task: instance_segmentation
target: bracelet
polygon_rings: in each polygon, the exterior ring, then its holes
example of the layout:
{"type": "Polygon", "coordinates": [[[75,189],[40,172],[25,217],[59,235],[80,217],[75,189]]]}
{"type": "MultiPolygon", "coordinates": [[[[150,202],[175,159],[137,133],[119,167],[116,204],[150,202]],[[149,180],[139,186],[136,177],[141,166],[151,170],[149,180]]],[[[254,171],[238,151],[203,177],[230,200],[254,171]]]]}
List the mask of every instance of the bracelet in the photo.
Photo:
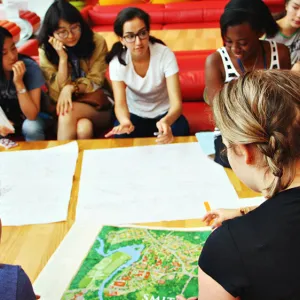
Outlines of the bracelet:
{"type": "Polygon", "coordinates": [[[240,208],[240,212],[243,216],[244,215],[250,212],[251,211],[250,207],[242,207],[244,208],[240,208]]]}
{"type": "Polygon", "coordinates": [[[79,92],[79,87],[77,82],[71,82],[70,85],[72,85],[74,89],[73,94],[76,96],[78,96],[79,92]]]}
{"type": "Polygon", "coordinates": [[[27,89],[25,88],[19,90],[18,89],[17,94],[23,94],[27,92],[27,89]]]}

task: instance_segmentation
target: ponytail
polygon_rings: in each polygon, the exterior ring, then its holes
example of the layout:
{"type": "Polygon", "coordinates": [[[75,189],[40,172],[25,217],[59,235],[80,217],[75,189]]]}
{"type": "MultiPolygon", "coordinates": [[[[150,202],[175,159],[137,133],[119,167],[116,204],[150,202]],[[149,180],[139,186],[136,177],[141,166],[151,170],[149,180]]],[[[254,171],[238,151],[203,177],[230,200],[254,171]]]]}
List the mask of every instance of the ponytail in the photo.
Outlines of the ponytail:
{"type": "Polygon", "coordinates": [[[127,50],[126,49],[125,46],[124,48],[121,42],[119,41],[120,42],[116,42],[112,47],[112,48],[107,54],[105,59],[107,64],[109,64],[115,56],[117,56],[120,63],[121,64],[125,66],[126,66],[126,64],[122,57],[123,52],[127,50]]]}

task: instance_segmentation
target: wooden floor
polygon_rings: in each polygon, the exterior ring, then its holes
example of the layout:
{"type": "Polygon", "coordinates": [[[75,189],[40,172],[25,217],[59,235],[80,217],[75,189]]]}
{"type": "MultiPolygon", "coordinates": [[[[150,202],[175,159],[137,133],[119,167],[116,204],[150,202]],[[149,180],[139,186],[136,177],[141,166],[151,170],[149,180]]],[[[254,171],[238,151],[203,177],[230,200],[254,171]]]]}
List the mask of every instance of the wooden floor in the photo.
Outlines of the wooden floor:
{"type": "MultiPolygon", "coordinates": [[[[34,281],[47,262],[67,233],[73,224],[75,219],[80,176],[82,160],[84,150],[93,149],[124,147],[151,145],[155,145],[155,138],[146,138],[144,139],[119,139],[97,140],[78,141],[79,149],[79,155],[75,172],[68,213],[68,218],[66,222],[62,222],[50,224],[44,224],[12,227],[14,226],[3,227],[3,231],[0,249],[0,263],[21,265],[27,273],[32,281],[34,281]]],[[[148,223],[143,225],[186,228],[187,227],[197,227],[205,225],[201,221],[201,217],[199,214],[199,219],[195,220],[176,221],[168,222],[164,221],[156,223],[148,223]]],[[[63,144],[65,142],[49,141],[42,142],[21,142],[19,147],[14,150],[43,149],[63,144]]],[[[250,190],[238,180],[231,170],[226,171],[237,192],[240,197],[254,197],[256,194],[250,190]]],[[[176,138],[175,142],[179,143],[186,142],[196,142],[195,136],[190,137],[176,138]]]]}
{"type": "MultiPolygon", "coordinates": [[[[167,46],[173,51],[196,50],[205,50],[216,49],[222,46],[223,44],[219,28],[210,28],[208,29],[195,29],[173,30],[161,30],[151,31],[151,35],[164,41],[167,46]]],[[[117,36],[112,32],[102,32],[101,35],[106,39],[109,50],[113,44],[118,40],[117,36]]]]}

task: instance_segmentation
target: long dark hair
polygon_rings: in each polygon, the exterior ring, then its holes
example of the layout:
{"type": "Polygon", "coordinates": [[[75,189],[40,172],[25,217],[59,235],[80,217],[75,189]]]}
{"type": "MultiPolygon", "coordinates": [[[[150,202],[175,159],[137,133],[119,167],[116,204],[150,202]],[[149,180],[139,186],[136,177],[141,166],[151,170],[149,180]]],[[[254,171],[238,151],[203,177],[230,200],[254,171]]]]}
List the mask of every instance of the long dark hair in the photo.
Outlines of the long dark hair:
{"type": "Polygon", "coordinates": [[[52,64],[58,65],[59,61],[58,55],[56,51],[51,45],[48,41],[49,40],[49,36],[53,36],[54,31],[58,29],[59,20],[63,20],[71,24],[80,23],[81,29],[81,36],[78,42],[72,49],[75,55],[79,58],[87,59],[91,57],[95,49],[95,44],[93,38],[94,33],[89,26],[82,17],[79,11],[73,6],[65,0],[58,0],[53,3],[49,8],[46,13],[40,33],[38,38],[40,47],[43,48],[48,59],[52,64]]]}
{"type": "MultiPolygon", "coordinates": [[[[278,12],[273,14],[274,19],[277,20],[278,20],[286,16],[287,13],[285,8],[284,11],[278,12]]],[[[291,1],[289,0],[285,0],[285,6],[291,1]]]]}
{"type": "Polygon", "coordinates": [[[4,43],[6,38],[13,38],[12,34],[5,28],[1,27],[0,28],[0,83],[3,84],[6,80],[5,71],[4,73],[3,64],[3,51],[4,43]]]}
{"type": "MultiPolygon", "coordinates": [[[[149,14],[142,10],[138,8],[134,7],[129,7],[124,9],[118,14],[116,19],[114,23],[114,31],[117,36],[122,37],[123,37],[123,27],[125,22],[132,20],[136,18],[138,18],[144,22],[147,30],[150,31],[150,18],[149,14]]],[[[120,41],[115,43],[110,51],[106,56],[106,61],[108,65],[112,59],[116,56],[117,56],[119,61],[122,65],[126,65],[125,61],[122,59],[122,55],[124,51],[127,51],[127,48],[123,49],[123,45],[120,41]]],[[[165,45],[163,41],[152,36],[151,37],[150,35],[149,40],[152,44],[157,43],[159,43],[165,45]]]]}
{"type": "Polygon", "coordinates": [[[220,25],[222,37],[226,36],[227,28],[231,26],[239,25],[243,23],[248,23],[252,29],[258,32],[265,33],[267,37],[272,37],[278,32],[279,28],[270,11],[266,4],[261,0],[232,0],[225,6],[225,10],[220,19],[220,25]]]}

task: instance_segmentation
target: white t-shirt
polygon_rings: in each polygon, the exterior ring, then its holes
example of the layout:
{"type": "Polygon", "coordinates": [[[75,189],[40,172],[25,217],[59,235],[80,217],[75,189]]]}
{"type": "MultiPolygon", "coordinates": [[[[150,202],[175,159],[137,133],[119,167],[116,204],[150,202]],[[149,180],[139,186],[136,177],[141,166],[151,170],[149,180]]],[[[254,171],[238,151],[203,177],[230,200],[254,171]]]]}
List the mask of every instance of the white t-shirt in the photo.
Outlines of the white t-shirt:
{"type": "Polygon", "coordinates": [[[129,112],[144,118],[155,118],[166,113],[169,109],[169,100],[166,82],[166,78],[175,74],[179,71],[175,55],[168,47],[158,43],[153,44],[149,41],[150,57],[150,61],[148,70],[146,74],[143,78],[136,73],[132,61],[130,52],[128,49],[124,54],[123,58],[127,66],[121,65],[116,55],[109,65],[110,79],[113,81],[122,81],[127,85],[126,90],[126,95],[129,112]]]}

